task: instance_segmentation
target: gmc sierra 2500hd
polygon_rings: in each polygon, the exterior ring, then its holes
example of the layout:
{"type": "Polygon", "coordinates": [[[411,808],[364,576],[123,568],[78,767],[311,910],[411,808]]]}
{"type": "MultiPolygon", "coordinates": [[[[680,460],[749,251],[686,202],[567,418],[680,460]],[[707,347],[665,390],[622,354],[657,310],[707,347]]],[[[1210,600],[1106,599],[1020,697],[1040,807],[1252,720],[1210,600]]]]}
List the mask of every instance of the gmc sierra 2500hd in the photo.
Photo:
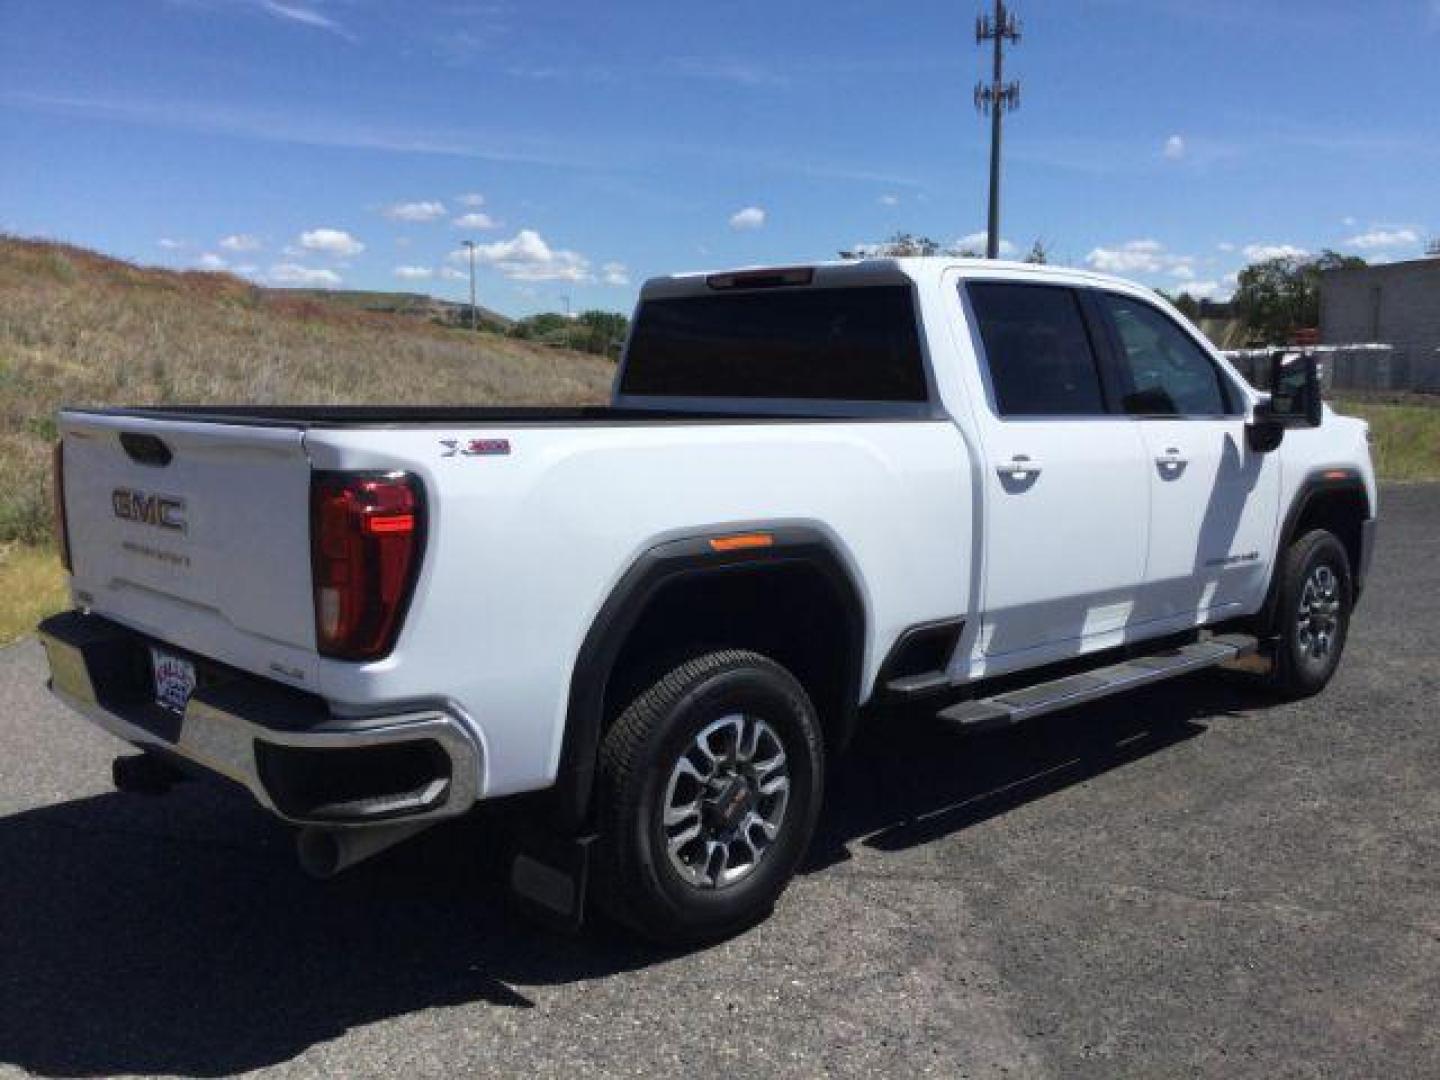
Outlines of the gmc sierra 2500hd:
{"type": "Polygon", "coordinates": [[[874,259],[850,263],[663,277],[645,284],[609,408],[152,408],[61,411],[56,455],[59,529],[76,608],[42,623],[55,694],[144,753],[116,760],[121,788],[164,787],[186,769],[240,782],[266,809],[299,826],[302,863],[330,873],[433,824],[507,795],[534,832],[507,863],[510,888],[538,909],[578,923],[587,897],[644,934],[677,942],[726,934],[766,914],[797,869],[818,818],[827,769],[861,715],[921,701],[959,729],[1005,724],[1204,667],[1242,664],[1289,696],[1318,692],[1334,673],[1371,553],[1377,496],[1364,424],[1322,406],[1313,357],[1276,357],[1272,394],[1257,393],[1154,292],[1107,276],[1050,268],[950,259],[874,259]]]}

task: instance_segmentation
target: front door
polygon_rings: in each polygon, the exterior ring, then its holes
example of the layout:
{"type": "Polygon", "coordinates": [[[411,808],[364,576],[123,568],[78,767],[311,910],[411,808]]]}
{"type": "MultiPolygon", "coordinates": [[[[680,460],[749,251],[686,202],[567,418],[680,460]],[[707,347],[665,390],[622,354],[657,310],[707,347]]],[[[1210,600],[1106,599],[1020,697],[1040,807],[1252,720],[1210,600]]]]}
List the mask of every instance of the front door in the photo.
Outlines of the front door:
{"type": "Polygon", "coordinates": [[[1137,423],[1112,411],[1100,374],[1092,326],[1073,288],[974,280],[964,286],[986,401],[976,409],[983,461],[985,502],[983,612],[979,648],[989,672],[1076,654],[1125,628],[1134,618],[1135,592],[1143,578],[1149,527],[1149,477],[1137,423]]]}
{"type": "Polygon", "coordinates": [[[1277,456],[1254,453],[1247,445],[1242,396],[1205,347],[1170,316],[1145,300],[1108,291],[1097,295],[1115,348],[1122,405],[1136,419],[1150,471],[1150,535],[1145,587],[1141,597],[1147,618],[1195,622],[1200,612],[1208,621],[1250,607],[1265,589],[1268,552],[1278,510],[1279,484],[1277,456]]]}

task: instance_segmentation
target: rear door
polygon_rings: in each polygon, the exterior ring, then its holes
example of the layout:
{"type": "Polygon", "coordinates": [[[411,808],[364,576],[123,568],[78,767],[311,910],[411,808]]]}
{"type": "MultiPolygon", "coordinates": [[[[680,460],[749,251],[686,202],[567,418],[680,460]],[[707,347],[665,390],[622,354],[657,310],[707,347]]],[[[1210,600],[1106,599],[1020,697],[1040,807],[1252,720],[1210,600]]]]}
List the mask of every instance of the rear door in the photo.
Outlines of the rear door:
{"type": "Polygon", "coordinates": [[[313,658],[314,623],[309,550],[309,467],[300,428],[236,425],[107,414],[62,413],[65,507],[73,564],[72,590],[79,604],[158,638],[239,667],[304,683],[313,658]]]}
{"type": "Polygon", "coordinates": [[[1149,527],[1149,480],[1141,440],[1134,421],[1114,413],[1101,376],[1093,327],[1075,289],[1057,285],[973,280],[962,287],[986,399],[974,409],[982,446],[985,500],[983,614],[980,648],[986,658],[1030,663],[1079,652],[1124,629],[1134,616],[1135,591],[1143,579],[1149,527]]]}
{"type": "Polygon", "coordinates": [[[1213,619],[1242,608],[1253,608],[1266,587],[1267,555],[1279,510],[1279,455],[1255,453],[1248,448],[1241,395],[1211,355],[1187,330],[1157,306],[1131,295],[1099,290],[1093,294],[1108,326],[1121,408],[1134,419],[1145,445],[1151,493],[1151,524],[1143,616],[1191,622],[1199,612],[1213,619]]]}

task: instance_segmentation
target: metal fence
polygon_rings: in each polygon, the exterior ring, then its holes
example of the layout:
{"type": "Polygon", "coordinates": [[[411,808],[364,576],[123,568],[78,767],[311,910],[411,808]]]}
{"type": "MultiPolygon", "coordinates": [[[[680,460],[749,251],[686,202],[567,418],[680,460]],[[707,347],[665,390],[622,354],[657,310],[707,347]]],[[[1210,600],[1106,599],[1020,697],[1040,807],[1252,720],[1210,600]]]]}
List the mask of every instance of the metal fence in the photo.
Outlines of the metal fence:
{"type": "MultiPolygon", "coordinates": [[[[1306,350],[1319,356],[1322,386],[1325,392],[1356,390],[1386,392],[1415,392],[1440,393],[1440,348],[1428,353],[1380,344],[1317,346],[1306,350]]],[[[1271,349],[1228,350],[1223,355],[1257,388],[1268,389],[1271,349]]]]}

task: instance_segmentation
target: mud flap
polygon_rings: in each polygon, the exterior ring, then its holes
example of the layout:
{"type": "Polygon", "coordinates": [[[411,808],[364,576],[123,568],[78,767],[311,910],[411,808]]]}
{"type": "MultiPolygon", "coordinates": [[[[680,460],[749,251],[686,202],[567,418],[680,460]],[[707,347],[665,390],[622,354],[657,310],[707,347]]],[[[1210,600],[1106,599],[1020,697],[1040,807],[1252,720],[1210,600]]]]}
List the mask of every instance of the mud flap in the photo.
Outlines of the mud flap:
{"type": "Polygon", "coordinates": [[[578,933],[583,924],[589,882],[591,853],[597,838],[592,835],[566,836],[526,830],[517,837],[508,872],[509,897],[517,910],[528,918],[551,929],[570,934],[578,933]]]}

